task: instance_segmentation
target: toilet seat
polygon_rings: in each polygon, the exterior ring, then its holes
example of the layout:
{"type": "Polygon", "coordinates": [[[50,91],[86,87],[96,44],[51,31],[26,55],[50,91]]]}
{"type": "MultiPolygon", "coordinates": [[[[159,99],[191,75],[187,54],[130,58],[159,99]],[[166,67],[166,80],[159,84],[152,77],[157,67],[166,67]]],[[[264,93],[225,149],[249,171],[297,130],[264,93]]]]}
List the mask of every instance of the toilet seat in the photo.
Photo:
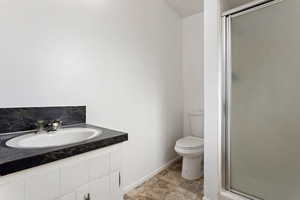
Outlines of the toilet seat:
{"type": "Polygon", "coordinates": [[[179,155],[183,157],[182,172],[182,177],[188,180],[195,180],[203,176],[203,170],[204,146],[204,142],[203,138],[197,137],[190,136],[179,139],[176,143],[175,148],[175,150],[179,155]]]}
{"type": "Polygon", "coordinates": [[[203,112],[193,112],[188,115],[189,126],[185,133],[189,135],[180,139],[176,143],[174,149],[181,158],[182,156],[182,178],[189,180],[196,180],[203,176],[204,151],[204,136],[203,123],[204,119],[203,112]]]}
{"type": "Polygon", "coordinates": [[[178,148],[186,150],[190,150],[199,149],[203,147],[204,146],[204,142],[202,138],[195,137],[189,136],[178,140],[175,147],[178,148]]]}

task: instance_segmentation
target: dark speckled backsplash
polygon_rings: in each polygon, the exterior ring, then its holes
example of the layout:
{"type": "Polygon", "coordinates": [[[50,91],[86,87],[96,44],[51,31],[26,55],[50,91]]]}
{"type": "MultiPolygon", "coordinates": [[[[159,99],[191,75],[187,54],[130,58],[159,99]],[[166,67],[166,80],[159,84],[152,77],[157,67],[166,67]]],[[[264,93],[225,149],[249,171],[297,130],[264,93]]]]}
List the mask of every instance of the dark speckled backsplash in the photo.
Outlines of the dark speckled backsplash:
{"type": "Polygon", "coordinates": [[[44,120],[47,122],[58,119],[63,121],[63,125],[69,125],[82,123],[86,123],[86,106],[68,106],[66,107],[37,107],[15,108],[0,108],[0,134],[3,133],[22,131],[31,130],[35,129],[36,127],[35,123],[39,120],[44,120]]]}

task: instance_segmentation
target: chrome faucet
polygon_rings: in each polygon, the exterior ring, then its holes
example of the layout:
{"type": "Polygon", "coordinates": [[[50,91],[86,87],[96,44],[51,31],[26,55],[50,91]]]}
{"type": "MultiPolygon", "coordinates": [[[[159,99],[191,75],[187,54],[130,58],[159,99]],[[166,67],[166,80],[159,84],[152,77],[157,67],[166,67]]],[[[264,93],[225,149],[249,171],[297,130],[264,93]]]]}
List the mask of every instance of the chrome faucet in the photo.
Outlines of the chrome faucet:
{"type": "Polygon", "coordinates": [[[62,121],[58,120],[54,120],[47,124],[46,124],[44,120],[38,120],[36,123],[36,134],[38,134],[46,132],[52,132],[57,131],[60,127],[61,129],[62,123],[62,121]]]}

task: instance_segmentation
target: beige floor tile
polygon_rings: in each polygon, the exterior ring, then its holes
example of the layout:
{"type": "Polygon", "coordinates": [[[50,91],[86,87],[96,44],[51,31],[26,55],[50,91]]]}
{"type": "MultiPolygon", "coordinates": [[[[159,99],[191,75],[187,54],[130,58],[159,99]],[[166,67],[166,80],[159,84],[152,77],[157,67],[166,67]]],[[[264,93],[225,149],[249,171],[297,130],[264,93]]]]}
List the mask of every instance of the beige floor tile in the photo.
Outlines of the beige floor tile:
{"type": "Polygon", "coordinates": [[[181,161],[173,163],[168,169],[162,171],[158,174],[138,187],[129,192],[124,196],[124,200],[201,200],[203,195],[202,196],[203,190],[203,178],[194,181],[190,181],[186,180],[181,177],[181,161]]]}

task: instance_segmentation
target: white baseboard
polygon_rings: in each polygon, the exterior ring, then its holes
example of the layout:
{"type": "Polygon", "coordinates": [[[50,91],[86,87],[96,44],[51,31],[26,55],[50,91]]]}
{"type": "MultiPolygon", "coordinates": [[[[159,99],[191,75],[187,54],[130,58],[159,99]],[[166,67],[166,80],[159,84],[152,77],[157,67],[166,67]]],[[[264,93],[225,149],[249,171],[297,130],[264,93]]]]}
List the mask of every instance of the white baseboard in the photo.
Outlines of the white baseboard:
{"type": "Polygon", "coordinates": [[[124,194],[135,188],[151,178],[156,175],[160,172],[167,168],[172,164],[180,159],[180,158],[178,155],[177,157],[169,161],[165,164],[159,168],[155,170],[149,174],[140,179],[132,184],[129,185],[123,188],[123,190],[124,194]]]}

